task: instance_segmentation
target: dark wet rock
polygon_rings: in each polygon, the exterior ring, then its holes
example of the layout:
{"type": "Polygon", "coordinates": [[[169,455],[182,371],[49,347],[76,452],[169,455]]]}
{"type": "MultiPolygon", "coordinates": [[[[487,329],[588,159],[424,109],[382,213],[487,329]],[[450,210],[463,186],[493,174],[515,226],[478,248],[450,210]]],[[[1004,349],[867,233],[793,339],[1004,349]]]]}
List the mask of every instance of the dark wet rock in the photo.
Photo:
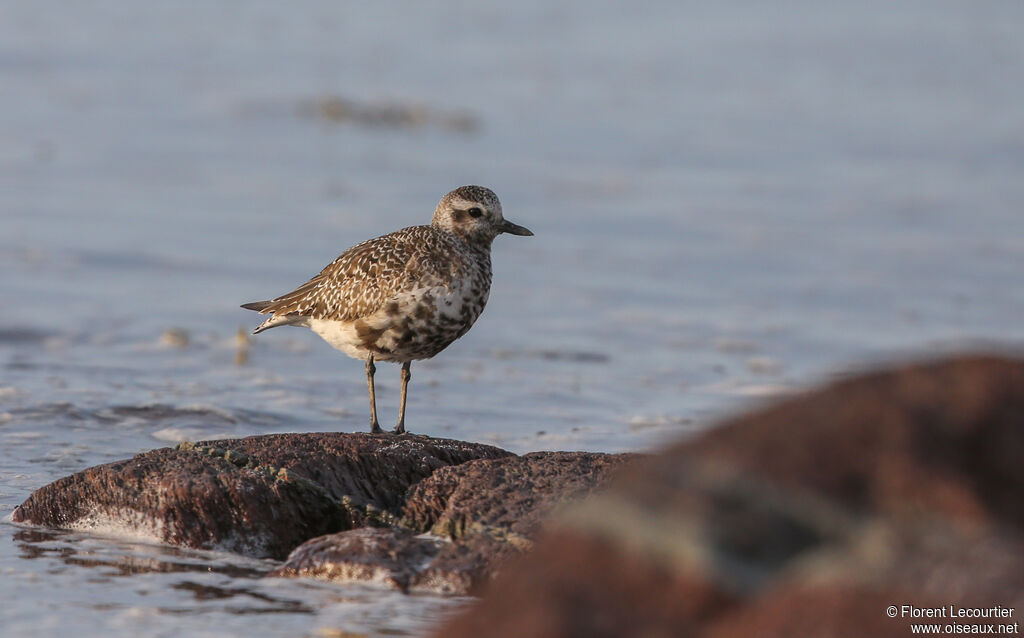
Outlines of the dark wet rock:
{"type": "Polygon", "coordinates": [[[366,517],[359,515],[359,508],[369,506],[371,510],[399,514],[409,488],[441,468],[477,459],[512,457],[511,453],[488,445],[416,435],[395,436],[360,433],[313,433],[255,436],[241,439],[210,442],[205,444],[244,452],[258,463],[288,468],[324,488],[332,498],[355,505],[353,527],[363,526],[366,517]]]}
{"type": "Polygon", "coordinates": [[[408,531],[394,528],[362,528],[319,537],[308,541],[293,551],[284,565],[272,572],[271,576],[306,577],[342,583],[353,582],[372,584],[408,591],[417,573],[438,554],[442,541],[419,537],[408,531]]]}
{"type": "Polygon", "coordinates": [[[531,546],[523,542],[522,538],[515,538],[513,542],[494,534],[472,533],[439,546],[438,554],[418,571],[412,583],[411,591],[448,595],[477,595],[500,570],[501,565],[510,559],[519,556],[531,546]]]}
{"type": "Polygon", "coordinates": [[[339,529],[345,522],[344,513],[323,489],[295,480],[283,480],[271,469],[239,468],[224,458],[164,448],[141,454],[129,460],[98,466],[59,480],[34,492],[13,514],[13,520],[60,528],[69,528],[138,536],[171,544],[200,548],[215,548],[256,556],[280,557],[307,538],[339,529]]]}
{"type": "Polygon", "coordinates": [[[413,488],[404,507],[403,523],[410,528],[452,538],[459,538],[475,532],[497,534],[514,544],[517,537],[523,539],[524,547],[539,532],[541,521],[560,505],[580,499],[604,484],[616,470],[635,456],[580,452],[539,452],[493,460],[483,460],[442,468],[413,488]]]}
{"type": "Polygon", "coordinates": [[[294,550],[284,563],[271,575],[286,577],[306,577],[339,583],[360,582],[415,593],[458,595],[477,593],[491,577],[497,565],[511,557],[518,556],[529,546],[524,538],[512,543],[496,534],[473,533],[454,541],[431,535],[421,534],[399,527],[375,528],[366,527],[322,536],[309,540],[294,550]]]}
{"type": "Polygon", "coordinates": [[[402,529],[348,532],[313,539],[294,551],[278,575],[299,575],[346,582],[361,577],[371,577],[375,583],[405,590],[446,594],[477,593],[505,562],[529,549],[541,528],[541,521],[559,506],[579,499],[605,484],[614,471],[634,456],[573,452],[544,452],[493,459],[481,459],[437,469],[431,476],[415,484],[408,494],[401,519],[393,523],[402,529]],[[413,534],[427,532],[444,540],[433,540],[413,534]]]}
{"type": "Polygon", "coordinates": [[[419,436],[373,436],[366,434],[320,433],[267,435],[159,449],[122,461],[95,467],[57,481],[34,492],[14,513],[12,520],[59,528],[85,529],[142,536],[161,542],[199,548],[216,548],[259,557],[283,558],[295,547],[309,538],[365,525],[386,525],[397,521],[407,488],[445,466],[479,458],[499,458],[510,453],[490,446],[419,436]]]}
{"type": "Polygon", "coordinates": [[[506,562],[532,548],[545,520],[560,507],[579,500],[606,484],[615,472],[636,456],[625,454],[617,455],[581,452],[540,452],[518,456],[469,462],[458,467],[443,468],[414,487],[405,505],[402,524],[416,531],[427,532],[454,540],[442,548],[435,560],[425,567],[420,576],[420,586],[442,593],[478,593],[489,580],[499,573],[506,562]]]}
{"type": "Polygon", "coordinates": [[[508,566],[479,606],[442,628],[437,635],[458,636],[715,636],[907,636],[911,620],[886,616],[888,605],[1024,607],[1024,414],[1024,362],[990,357],[964,357],[946,361],[902,367],[849,379],[734,420],[627,469],[601,494],[562,514],[527,557],[508,566]]]}
{"type": "Polygon", "coordinates": [[[492,559],[506,550],[507,545],[490,537],[474,536],[467,542],[452,542],[435,536],[418,535],[410,530],[391,528],[360,528],[314,538],[295,549],[284,564],[272,572],[270,576],[311,578],[338,583],[363,583],[413,593],[461,595],[474,591],[487,576],[486,558],[492,559]],[[480,540],[485,538],[488,545],[482,548],[480,540]]]}
{"type": "Polygon", "coordinates": [[[177,448],[155,450],[124,461],[94,467],[39,489],[14,512],[13,520],[54,527],[120,533],[188,547],[221,549],[259,557],[289,558],[277,575],[314,577],[329,580],[365,580],[404,590],[454,594],[476,592],[509,559],[529,549],[540,530],[542,520],[561,505],[577,500],[603,485],[632,455],[550,452],[529,454],[519,457],[490,446],[425,437],[358,434],[279,434],[181,445],[177,448]]]}

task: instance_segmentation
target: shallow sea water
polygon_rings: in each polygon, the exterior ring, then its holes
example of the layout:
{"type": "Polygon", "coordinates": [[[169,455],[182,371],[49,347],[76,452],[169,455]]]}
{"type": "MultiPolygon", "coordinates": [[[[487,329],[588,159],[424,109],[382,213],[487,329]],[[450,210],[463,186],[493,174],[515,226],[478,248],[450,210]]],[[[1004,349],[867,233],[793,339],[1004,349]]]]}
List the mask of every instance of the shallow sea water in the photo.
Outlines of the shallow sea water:
{"type": "MultiPolygon", "coordinates": [[[[89,7],[56,2],[3,3],[0,50],[0,505],[0,626],[10,636],[319,635],[417,635],[465,601],[263,577],[270,562],[10,525],[9,514],[33,489],[73,471],[179,441],[286,431],[361,430],[367,426],[363,365],[332,350],[307,331],[283,328],[262,334],[242,349],[237,335],[259,322],[237,304],[289,291],[357,241],[428,220],[439,196],[457,185],[480,182],[497,190],[508,218],[535,231],[535,238],[498,237],[490,304],[473,331],[434,360],[413,364],[408,419],[413,431],[492,443],[517,452],[542,449],[644,450],[700,430],[725,415],[877,361],[977,347],[1017,352],[1024,338],[1024,39],[1024,6],[1017,2],[821,3],[518,3],[498,9],[465,4],[340,6],[335,3],[154,6],[114,0],[89,7]]],[[[385,425],[397,412],[398,366],[378,366],[378,403],[385,425]]]]}

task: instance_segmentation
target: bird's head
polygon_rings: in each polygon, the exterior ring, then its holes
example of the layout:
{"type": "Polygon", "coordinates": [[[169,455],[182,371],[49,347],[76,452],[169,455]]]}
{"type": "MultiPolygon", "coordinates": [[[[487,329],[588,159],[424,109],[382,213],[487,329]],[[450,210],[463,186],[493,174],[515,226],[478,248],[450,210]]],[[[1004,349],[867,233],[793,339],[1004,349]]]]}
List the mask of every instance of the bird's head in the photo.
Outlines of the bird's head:
{"type": "Polygon", "coordinates": [[[489,245],[498,234],[505,233],[532,237],[532,232],[526,228],[505,220],[502,215],[502,207],[495,193],[488,188],[471,185],[458,188],[445,195],[440,201],[434,213],[432,225],[445,229],[468,241],[489,245]]]}

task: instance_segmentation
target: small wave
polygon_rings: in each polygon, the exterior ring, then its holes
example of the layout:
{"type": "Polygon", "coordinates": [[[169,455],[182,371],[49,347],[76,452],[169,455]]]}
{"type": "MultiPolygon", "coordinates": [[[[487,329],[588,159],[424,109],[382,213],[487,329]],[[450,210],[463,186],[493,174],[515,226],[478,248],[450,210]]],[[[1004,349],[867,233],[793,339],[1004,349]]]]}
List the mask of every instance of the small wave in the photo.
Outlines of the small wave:
{"type": "Polygon", "coordinates": [[[686,417],[671,415],[635,415],[627,421],[630,430],[634,431],[650,429],[675,428],[693,426],[694,420],[686,417]]]}
{"type": "Polygon", "coordinates": [[[153,437],[159,440],[171,443],[180,443],[185,441],[208,440],[219,440],[223,439],[236,438],[239,434],[226,432],[212,433],[207,429],[202,427],[168,427],[156,431],[152,433],[153,437]]]}
{"type": "Polygon", "coordinates": [[[250,425],[265,427],[280,426],[286,420],[277,414],[246,409],[233,409],[207,405],[193,405],[177,406],[161,403],[153,403],[117,405],[88,410],[69,402],[53,402],[9,410],[3,413],[3,422],[37,422],[41,421],[60,422],[91,422],[103,424],[132,425],[148,425],[184,423],[201,426],[250,425]]]}
{"type": "Polygon", "coordinates": [[[543,349],[514,350],[504,349],[493,350],[494,357],[501,359],[510,359],[517,358],[538,359],[552,361],[565,361],[575,363],[606,363],[610,361],[610,356],[602,352],[543,349]]]}
{"type": "Polygon", "coordinates": [[[20,345],[37,344],[43,342],[55,333],[26,326],[8,326],[6,327],[0,327],[0,344],[20,345]]]}

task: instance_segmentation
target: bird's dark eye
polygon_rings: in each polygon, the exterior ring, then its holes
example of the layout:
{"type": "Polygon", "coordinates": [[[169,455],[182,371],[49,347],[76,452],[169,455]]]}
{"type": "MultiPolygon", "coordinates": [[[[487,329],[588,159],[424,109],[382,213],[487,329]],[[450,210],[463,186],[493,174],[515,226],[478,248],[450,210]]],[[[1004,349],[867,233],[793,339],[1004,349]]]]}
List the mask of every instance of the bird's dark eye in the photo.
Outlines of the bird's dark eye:
{"type": "Polygon", "coordinates": [[[482,209],[478,207],[472,207],[467,211],[471,217],[475,218],[479,218],[483,213],[482,209]]]}

